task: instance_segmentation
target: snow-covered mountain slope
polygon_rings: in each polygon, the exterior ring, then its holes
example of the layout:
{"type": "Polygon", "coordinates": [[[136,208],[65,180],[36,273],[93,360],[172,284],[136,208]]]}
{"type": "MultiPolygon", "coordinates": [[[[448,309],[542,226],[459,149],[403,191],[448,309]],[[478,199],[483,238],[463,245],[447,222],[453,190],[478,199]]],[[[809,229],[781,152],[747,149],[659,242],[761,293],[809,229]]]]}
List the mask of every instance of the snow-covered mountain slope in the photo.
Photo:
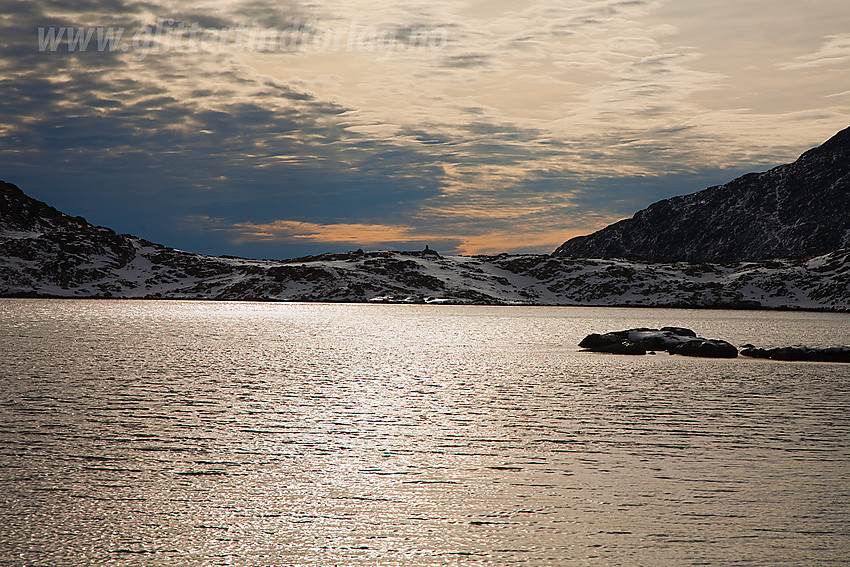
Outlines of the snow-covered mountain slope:
{"type": "Polygon", "coordinates": [[[633,257],[663,261],[704,261],[725,262],[814,255],[850,246],[850,127],[840,132],[822,145],[806,152],[792,164],[782,165],[763,173],[748,174],[723,185],[654,203],[631,218],[620,221],[590,235],[571,239],[557,249],[554,255],[577,258],[598,258],[633,257]]]}
{"type": "Polygon", "coordinates": [[[498,304],[679,306],[700,307],[751,307],[850,310],[850,249],[808,259],[725,264],[657,263],[559,258],[542,255],[442,256],[432,251],[406,252],[349,252],[278,261],[205,256],[172,249],[128,235],[117,235],[112,231],[63,214],[45,204],[29,198],[11,184],[0,184],[0,296],[88,297],[360,302],[370,301],[498,304]]]}

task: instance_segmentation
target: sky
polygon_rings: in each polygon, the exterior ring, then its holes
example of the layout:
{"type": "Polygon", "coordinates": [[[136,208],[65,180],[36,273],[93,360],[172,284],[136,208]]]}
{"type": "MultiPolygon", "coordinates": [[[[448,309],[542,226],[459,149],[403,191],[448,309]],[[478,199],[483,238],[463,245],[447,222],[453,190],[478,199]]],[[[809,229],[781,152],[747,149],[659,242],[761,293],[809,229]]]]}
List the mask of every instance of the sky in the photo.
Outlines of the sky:
{"type": "Polygon", "coordinates": [[[448,254],[548,253],[569,238],[597,230],[660,199],[692,192],[786,162],[850,125],[850,13],[844,0],[713,0],[527,0],[381,0],[245,1],[0,0],[0,178],[65,212],[111,228],[184,250],[262,258],[287,258],[329,251],[432,248],[448,254]]]}

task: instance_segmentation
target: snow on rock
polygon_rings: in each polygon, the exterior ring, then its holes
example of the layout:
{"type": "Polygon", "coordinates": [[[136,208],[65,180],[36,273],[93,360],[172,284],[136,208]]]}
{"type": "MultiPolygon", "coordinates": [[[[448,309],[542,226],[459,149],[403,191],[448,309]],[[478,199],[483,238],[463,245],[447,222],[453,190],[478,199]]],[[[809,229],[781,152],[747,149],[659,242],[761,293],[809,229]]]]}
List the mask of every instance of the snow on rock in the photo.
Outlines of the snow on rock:
{"type": "Polygon", "coordinates": [[[806,152],[794,163],[779,166],[762,173],[750,173],[725,184],[690,194],[659,201],[625,219],[592,234],[571,239],[557,249],[554,255],[577,258],[637,257],[661,261],[726,262],[820,255],[832,250],[850,247],[850,128],[846,128],[820,146],[806,152]]]}
{"type": "Polygon", "coordinates": [[[25,195],[14,185],[0,182],[0,297],[88,297],[241,300],[482,304],[757,308],[850,310],[850,248],[807,259],[714,264],[696,263],[657,263],[619,260],[575,259],[542,255],[442,256],[432,251],[385,251],[326,254],[279,261],[206,256],[172,249],[129,235],[118,235],[108,228],[92,226],[80,217],[71,217],[25,195]]]}

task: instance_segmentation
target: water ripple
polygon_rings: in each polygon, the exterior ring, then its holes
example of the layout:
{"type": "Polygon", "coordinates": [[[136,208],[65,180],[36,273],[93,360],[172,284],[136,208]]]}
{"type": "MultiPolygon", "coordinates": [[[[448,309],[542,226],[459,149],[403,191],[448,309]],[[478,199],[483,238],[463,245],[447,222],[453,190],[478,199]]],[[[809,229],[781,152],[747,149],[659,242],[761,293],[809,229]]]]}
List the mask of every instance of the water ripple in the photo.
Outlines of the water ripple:
{"type": "Polygon", "coordinates": [[[599,309],[267,304],[240,303],[2,300],[0,382],[0,563],[6,565],[112,564],[117,565],[415,565],[482,564],[562,565],[707,564],[833,565],[850,563],[850,427],[848,370],[840,365],[743,360],[698,360],[672,356],[618,357],[579,352],[574,346],[583,335],[594,330],[678,324],[741,343],[764,331],[775,343],[817,342],[819,336],[850,336],[847,315],[712,312],[599,309]]]}

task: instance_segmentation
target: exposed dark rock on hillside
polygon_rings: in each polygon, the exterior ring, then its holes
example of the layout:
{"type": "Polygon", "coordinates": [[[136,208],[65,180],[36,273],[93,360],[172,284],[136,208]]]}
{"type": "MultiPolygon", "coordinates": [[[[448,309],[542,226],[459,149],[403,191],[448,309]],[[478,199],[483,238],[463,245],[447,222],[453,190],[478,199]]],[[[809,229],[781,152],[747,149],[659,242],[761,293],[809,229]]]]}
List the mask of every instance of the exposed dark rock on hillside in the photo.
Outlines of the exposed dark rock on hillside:
{"type": "Polygon", "coordinates": [[[118,235],[108,228],[92,226],[82,218],[69,216],[25,195],[16,186],[0,182],[0,296],[154,298],[231,300],[454,303],[546,305],[606,305],[680,307],[772,308],[850,310],[850,249],[807,259],[739,263],[722,265],[557,258],[545,255],[443,256],[430,250],[413,252],[355,252],[321,255],[278,261],[206,256],[167,248],[130,235],[118,235]]]}
{"type": "Polygon", "coordinates": [[[763,259],[811,256],[850,246],[850,127],[840,132],[822,145],[806,152],[793,163],[776,167],[766,172],[747,174],[726,184],[657,202],[638,212],[632,218],[620,221],[590,235],[573,238],[559,247],[553,255],[574,258],[638,258],[660,261],[718,262],[754,261],[763,259]]]}

